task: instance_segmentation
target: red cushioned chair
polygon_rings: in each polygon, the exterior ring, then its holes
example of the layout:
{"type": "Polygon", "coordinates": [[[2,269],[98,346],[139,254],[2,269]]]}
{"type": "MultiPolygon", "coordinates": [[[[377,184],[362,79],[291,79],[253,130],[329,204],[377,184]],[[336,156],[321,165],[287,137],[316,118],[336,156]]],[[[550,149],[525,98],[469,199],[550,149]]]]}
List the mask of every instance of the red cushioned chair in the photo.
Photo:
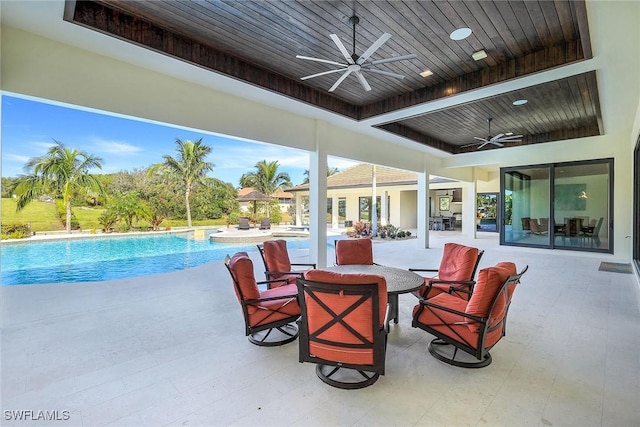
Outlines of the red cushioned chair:
{"type": "Polygon", "coordinates": [[[374,265],[373,258],[373,251],[371,239],[365,238],[361,238],[357,239],[353,239],[335,240],[335,245],[336,265],[374,265]]]}
{"type": "Polygon", "coordinates": [[[281,239],[277,240],[270,240],[257,245],[263,260],[265,268],[265,275],[267,280],[285,279],[290,283],[295,284],[295,280],[302,277],[305,270],[292,269],[292,267],[299,267],[316,268],[316,264],[306,263],[291,263],[288,252],[286,240],[281,239]]]}
{"type": "Polygon", "coordinates": [[[508,310],[514,290],[528,267],[517,273],[515,264],[508,262],[502,262],[493,267],[480,269],[474,291],[469,301],[447,293],[442,293],[427,300],[422,300],[414,307],[412,326],[422,329],[437,337],[430,342],[428,350],[435,358],[451,365],[468,368],[478,368],[488,366],[492,360],[489,351],[505,334],[508,310]],[[462,354],[458,355],[458,350],[462,350],[462,354]]]}
{"type": "Polygon", "coordinates": [[[380,375],[384,375],[385,367],[386,339],[389,326],[389,306],[387,302],[386,282],[383,276],[359,274],[344,274],[320,270],[310,270],[305,273],[305,279],[297,279],[302,315],[298,322],[300,331],[299,346],[299,361],[315,363],[317,376],[326,383],[332,386],[345,389],[363,388],[376,382],[380,375]]]}
{"type": "Polygon", "coordinates": [[[293,284],[288,284],[286,280],[255,282],[253,262],[245,252],[239,252],[230,257],[226,255],[225,264],[232,278],[236,296],[241,305],[246,327],[245,331],[249,341],[256,345],[267,346],[277,346],[292,342],[298,335],[298,329],[295,322],[300,316],[300,309],[297,299],[297,287],[293,284]],[[261,291],[257,285],[278,283],[280,286],[261,291]]]}
{"type": "Polygon", "coordinates": [[[446,293],[455,294],[463,299],[468,300],[473,291],[474,281],[475,274],[484,251],[476,248],[454,243],[445,243],[444,250],[440,265],[438,269],[424,269],[410,268],[409,271],[420,272],[436,272],[436,276],[425,278],[425,285],[413,294],[421,299],[429,299],[441,293],[446,293]]]}

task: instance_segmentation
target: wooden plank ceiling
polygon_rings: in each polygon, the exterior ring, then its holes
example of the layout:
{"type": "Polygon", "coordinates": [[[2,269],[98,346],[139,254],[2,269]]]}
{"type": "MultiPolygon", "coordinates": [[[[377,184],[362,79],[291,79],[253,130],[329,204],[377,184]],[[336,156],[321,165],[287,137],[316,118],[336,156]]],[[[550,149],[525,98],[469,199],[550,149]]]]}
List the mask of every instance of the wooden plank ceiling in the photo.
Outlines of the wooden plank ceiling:
{"type": "MultiPolygon", "coordinates": [[[[372,118],[408,107],[428,103],[456,94],[591,58],[591,52],[584,1],[343,1],[139,1],[106,0],[102,1],[67,1],[64,19],[146,47],[356,120],[372,118]],[[343,73],[337,72],[305,80],[300,77],[342,68],[335,65],[295,58],[300,55],[344,63],[345,58],[329,35],[336,33],[349,53],[361,55],[385,32],[392,36],[366,62],[416,53],[418,58],[381,64],[370,68],[406,76],[401,79],[362,70],[371,90],[366,92],[354,74],[350,75],[332,92],[327,92],[343,73]],[[472,35],[456,42],[449,37],[452,31],[464,27],[472,29],[472,35]],[[487,58],[475,62],[471,55],[480,49],[486,52],[487,58]],[[358,16],[354,39],[349,17],[358,16]],[[434,74],[424,78],[418,73],[430,69],[434,74]]],[[[464,146],[474,141],[473,136],[488,137],[487,118],[492,116],[492,132],[523,134],[523,141],[504,146],[540,143],[603,134],[595,72],[592,72],[453,107],[378,125],[382,129],[450,153],[459,153],[477,149],[464,146]],[[517,99],[528,99],[528,103],[517,108],[511,103],[517,99]]],[[[482,149],[499,148],[490,144],[482,149]]]]}

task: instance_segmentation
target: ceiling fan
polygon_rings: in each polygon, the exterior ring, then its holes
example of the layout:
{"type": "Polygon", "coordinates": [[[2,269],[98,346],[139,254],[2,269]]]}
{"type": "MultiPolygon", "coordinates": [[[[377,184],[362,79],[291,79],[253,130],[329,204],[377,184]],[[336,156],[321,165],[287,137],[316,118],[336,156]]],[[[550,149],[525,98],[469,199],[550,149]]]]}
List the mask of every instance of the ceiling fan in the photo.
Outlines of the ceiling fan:
{"type": "Polygon", "coordinates": [[[366,60],[391,38],[391,34],[385,33],[364,52],[359,57],[355,52],[355,46],[356,26],[359,22],[359,18],[356,16],[349,17],[349,22],[353,27],[353,45],[351,55],[347,50],[342,42],[335,33],[330,36],[346,60],[347,63],[318,58],[299,55],[295,58],[325,63],[342,67],[302,77],[301,80],[305,80],[333,73],[343,72],[342,76],[337,80],[329,90],[329,92],[333,92],[352,72],[357,78],[366,92],[372,90],[363,74],[364,71],[400,79],[402,79],[406,76],[400,74],[371,68],[378,65],[393,62],[418,58],[416,54],[400,56],[377,60],[365,63],[366,60]]]}
{"type": "Polygon", "coordinates": [[[504,143],[513,142],[521,142],[523,135],[505,135],[504,133],[500,133],[494,136],[491,136],[491,126],[492,118],[487,118],[488,126],[488,136],[486,138],[478,137],[473,138],[481,142],[475,142],[470,144],[464,145],[460,148],[472,147],[470,146],[478,145],[477,149],[480,149],[489,144],[495,145],[499,147],[503,147],[504,143]]]}

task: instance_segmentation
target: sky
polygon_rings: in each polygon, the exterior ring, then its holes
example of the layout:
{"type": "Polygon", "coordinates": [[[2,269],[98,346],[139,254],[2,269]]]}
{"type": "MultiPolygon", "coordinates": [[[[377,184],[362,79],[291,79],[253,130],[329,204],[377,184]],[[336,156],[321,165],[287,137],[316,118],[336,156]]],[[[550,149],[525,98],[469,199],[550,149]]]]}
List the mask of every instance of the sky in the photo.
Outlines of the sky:
{"type": "MultiPolygon", "coordinates": [[[[92,173],[112,173],[146,167],[163,161],[162,155],[177,157],[175,138],[194,141],[201,138],[204,144],[212,147],[212,152],[206,160],[214,164],[213,171],[208,175],[230,183],[237,187],[242,174],[255,171],[254,165],[261,160],[279,161],[279,171],[288,173],[294,186],[303,182],[305,169],[309,169],[309,154],[304,151],[265,143],[253,142],[180,128],[83,110],[16,97],[2,95],[2,140],[1,153],[2,177],[15,177],[25,173],[23,167],[30,158],[44,155],[49,147],[58,141],[70,148],[75,148],[102,159],[102,170],[93,169],[92,173]]],[[[357,163],[337,158],[328,158],[329,166],[343,170],[357,163]]]]}

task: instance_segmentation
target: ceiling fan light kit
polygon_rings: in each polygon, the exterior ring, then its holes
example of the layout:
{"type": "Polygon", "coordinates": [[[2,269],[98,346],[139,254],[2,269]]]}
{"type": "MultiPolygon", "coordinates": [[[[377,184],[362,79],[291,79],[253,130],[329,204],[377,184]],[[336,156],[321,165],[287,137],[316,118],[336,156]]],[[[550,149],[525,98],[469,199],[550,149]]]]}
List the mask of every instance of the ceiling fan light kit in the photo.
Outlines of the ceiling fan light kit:
{"type": "Polygon", "coordinates": [[[391,34],[385,33],[377,40],[361,55],[355,54],[355,48],[356,26],[359,22],[358,16],[353,16],[348,19],[353,29],[353,35],[352,54],[349,53],[340,39],[336,34],[331,34],[330,37],[336,45],[342,54],[347,63],[306,56],[298,55],[295,58],[324,63],[342,67],[302,77],[301,80],[305,80],[325,75],[341,72],[343,73],[328,91],[333,92],[350,74],[354,74],[365,91],[370,91],[371,88],[364,75],[364,72],[377,74],[398,79],[402,79],[406,76],[396,73],[370,68],[382,64],[418,58],[416,54],[405,55],[366,62],[375,52],[391,38],[391,34]]]}

